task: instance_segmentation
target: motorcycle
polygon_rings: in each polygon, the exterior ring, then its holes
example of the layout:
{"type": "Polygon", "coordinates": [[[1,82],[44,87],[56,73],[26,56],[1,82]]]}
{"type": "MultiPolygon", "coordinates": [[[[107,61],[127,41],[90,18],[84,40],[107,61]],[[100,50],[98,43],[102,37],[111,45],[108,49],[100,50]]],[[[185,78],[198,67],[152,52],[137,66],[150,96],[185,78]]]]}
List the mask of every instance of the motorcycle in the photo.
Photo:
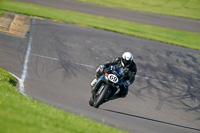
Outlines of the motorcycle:
{"type": "Polygon", "coordinates": [[[124,76],[123,68],[119,65],[110,65],[105,71],[104,69],[103,75],[98,78],[97,82],[94,87],[91,88],[92,95],[89,101],[89,105],[95,107],[93,108],[97,108],[102,104],[110,100],[114,95],[117,91],[119,87],[119,86],[123,85],[123,80],[122,80],[124,76]]]}

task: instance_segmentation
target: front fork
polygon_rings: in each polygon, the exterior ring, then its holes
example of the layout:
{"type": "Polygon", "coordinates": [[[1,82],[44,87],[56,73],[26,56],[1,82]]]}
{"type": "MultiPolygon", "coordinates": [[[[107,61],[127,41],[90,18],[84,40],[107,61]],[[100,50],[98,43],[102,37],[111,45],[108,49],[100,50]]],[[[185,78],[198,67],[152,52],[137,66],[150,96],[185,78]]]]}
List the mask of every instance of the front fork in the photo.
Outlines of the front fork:
{"type": "Polygon", "coordinates": [[[101,80],[105,78],[103,77],[99,77],[101,78],[98,78],[96,83],[91,89],[92,94],[95,94],[96,93],[98,88],[100,88],[100,86],[105,82],[101,80]]]}
{"type": "Polygon", "coordinates": [[[93,87],[91,88],[91,92],[94,99],[96,98],[98,92],[98,95],[102,93],[100,92],[104,89],[102,88],[106,85],[102,82],[102,83],[97,82],[97,84],[93,87]],[[98,90],[98,88],[99,88],[99,89],[98,90]]]}

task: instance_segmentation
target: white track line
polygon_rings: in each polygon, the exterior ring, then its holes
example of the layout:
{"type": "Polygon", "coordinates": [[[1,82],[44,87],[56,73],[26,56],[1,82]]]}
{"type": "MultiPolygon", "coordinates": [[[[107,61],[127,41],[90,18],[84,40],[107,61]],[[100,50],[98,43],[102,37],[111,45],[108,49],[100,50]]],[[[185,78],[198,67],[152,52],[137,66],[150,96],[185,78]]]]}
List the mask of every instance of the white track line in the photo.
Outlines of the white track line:
{"type": "MultiPolygon", "coordinates": [[[[19,81],[19,84],[23,83],[22,82],[22,81],[19,77],[14,74],[10,72],[9,73],[19,81]]],[[[21,93],[26,96],[28,96],[24,93],[21,93]]]]}
{"type": "Polygon", "coordinates": [[[59,61],[59,59],[50,57],[45,56],[36,54],[31,54],[31,55],[43,58],[54,60],[59,61]]]}
{"type": "MultiPolygon", "coordinates": [[[[39,57],[53,60],[58,61],[60,60],[57,58],[50,57],[36,54],[31,54],[34,56],[35,56],[39,57]]],[[[96,68],[96,67],[91,65],[79,63],[75,63],[71,62],[74,64],[78,65],[92,68],[96,68]]]]}
{"type": "Polygon", "coordinates": [[[74,63],[74,64],[87,67],[93,68],[97,68],[95,66],[84,64],[78,63],[74,63]]]}
{"type": "Polygon", "coordinates": [[[8,72],[20,82],[21,79],[17,76],[14,74],[10,72],[8,72]]]}
{"type": "Polygon", "coordinates": [[[31,47],[33,36],[33,28],[35,21],[35,19],[32,19],[32,27],[30,31],[29,39],[28,46],[25,58],[23,69],[22,75],[20,81],[20,88],[19,89],[20,93],[24,94],[24,83],[27,73],[28,66],[29,56],[31,51],[31,47]]]}

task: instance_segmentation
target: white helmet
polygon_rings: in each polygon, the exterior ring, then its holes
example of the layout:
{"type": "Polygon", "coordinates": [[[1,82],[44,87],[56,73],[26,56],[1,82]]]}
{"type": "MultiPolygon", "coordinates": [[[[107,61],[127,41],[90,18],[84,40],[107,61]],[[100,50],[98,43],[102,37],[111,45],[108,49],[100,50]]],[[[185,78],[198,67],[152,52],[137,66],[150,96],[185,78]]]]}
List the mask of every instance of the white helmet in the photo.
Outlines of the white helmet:
{"type": "Polygon", "coordinates": [[[128,67],[131,63],[133,60],[133,55],[129,52],[125,52],[122,56],[122,58],[121,63],[123,67],[128,67]]]}

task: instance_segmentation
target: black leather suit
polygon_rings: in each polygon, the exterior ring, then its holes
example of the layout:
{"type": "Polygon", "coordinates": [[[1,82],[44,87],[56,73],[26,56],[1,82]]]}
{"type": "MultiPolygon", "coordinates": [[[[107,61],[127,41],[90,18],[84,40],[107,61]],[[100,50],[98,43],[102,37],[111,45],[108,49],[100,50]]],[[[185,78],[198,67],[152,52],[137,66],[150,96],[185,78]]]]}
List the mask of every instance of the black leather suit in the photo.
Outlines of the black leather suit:
{"type": "MultiPolygon", "coordinates": [[[[129,81],[131,85],[134,82],[136,73],[137,73],[137,69],[136,65],[134,61],[132,61],[132,62],[129,66],[123,67],[124,76],[123,80],[125,81],[123,82],[129,81]]],[[[118,57],[116,58],[111,61],[109,61],[103,64],[106,67],[104,68],[108,68],[111,65],[117,65],[115,64],[121,65],[122,57],[118,57]]],[[[119,86],[120,90],[120,92],[118,94],[119,97],[125,97],[128,93],[128,86],[127,86],[121,85],[123,86],[119,86]]],[[[99,67],[96,71],[96,77],[97,79],[103,74],[102,70],[101,72],[99,67]]]]}

